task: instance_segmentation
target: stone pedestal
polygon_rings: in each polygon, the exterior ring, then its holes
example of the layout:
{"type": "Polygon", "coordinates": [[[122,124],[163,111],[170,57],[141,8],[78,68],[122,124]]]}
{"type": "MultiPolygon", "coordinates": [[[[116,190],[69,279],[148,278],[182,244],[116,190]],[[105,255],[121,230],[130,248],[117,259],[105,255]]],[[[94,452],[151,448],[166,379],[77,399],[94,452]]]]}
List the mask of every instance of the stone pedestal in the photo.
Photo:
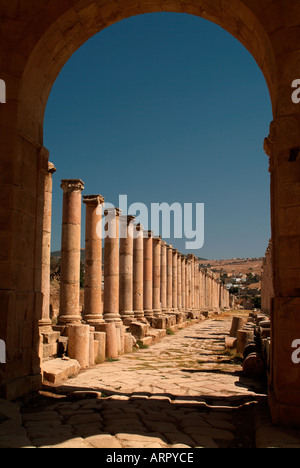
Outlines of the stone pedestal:
{"type": "Polygon", "coordinates": [[[133,245],[134,227],[132,223],[135,218],[134,216],[122,216],[120,219],[120,304],[119,308],[121,317],[123,321],[127,319],[134,319],[133,304],[133,245]]]}
{"type": "Polygon", "coordinates": [[[63,208],[62,231],[61,256],[60,302],[60,309],[58,321],[59,326],[73,323],[79,323],[82,319],[79,311],[80,291],[80,264],[81,242],[81,193],[84,188],[83,182],[79,179],[72,179],[70,180],[63,180],[61,186],[63,190],[63,208]]]}
{"type": "Polygon", "coordinates": [[[118,346],[117,331],[116,327],[118,324],[114,322],[110,322],[110,323],[101,324],[96,327],[96,331],[98,332],[102,332],[106,334],[106,358],[110,359],[114,359],[118,357],[119,353],[118,350],[118,346]]]}
{"type": "Polygon", "coordinates": [[[51,230],[52,208],[52,190],[53,182],[52,178],[56,170],[55,166],[52,163],[48,162],[48,169],[44,176],[44,205],[43,228],[42,253],[41,290],[43,297],[42,316],[39,322],[39,325],[42,330],[50,329],[52,324],[50,318],[50,271],[51,249],[51,230]]]}
{"type": "Polygon", "coordinates": [[[103,315],[102,292],[102,206],[104,202],[104,198],[100,195],[93,195],[89,196],[86,196],[82,199],[86,206],[86,228],[85,251],[85,283],[84,306],[83,318],[89,325],[95,325],[104,322],[103,315]]]}
{"type": "Polygon", "coordinates": [[[133,307],[134,315],[135,319],[144,319],[144,302],[143,279],[143,264],[144,246],[143,242],[144,240],[144,236],[143,227],[140,225],[136,225],[135,228],[134,238],[133,255],[133,307]]]}
{"type": "Polygon", "coordinates": [[[67,326],[68,340],[68,358],[77,360],[81,367],[81,369],[87,369],[90,365],[90,327],[87,325],[79,325],[75,324],[67,326]]]}
{"type": "Polygon", "coordinates": [[[94,340],[98,342],[98,346],[97,353],[95,353],[95,362],[96,364],[100,364],[104,362],[106,357],[106,333],[104,332],[95,332],[94,335],[94,340]]]}
{"type": "Polygon", "coordinates": [[[105,238],[104,261],[104,307],[103,314],[105,322],[112,322],[121,323],[121,318],[119,312],[119,240],[119,224],[120,210],[117,208],[112,208],[104,210],[105,218],[105,238]]]}

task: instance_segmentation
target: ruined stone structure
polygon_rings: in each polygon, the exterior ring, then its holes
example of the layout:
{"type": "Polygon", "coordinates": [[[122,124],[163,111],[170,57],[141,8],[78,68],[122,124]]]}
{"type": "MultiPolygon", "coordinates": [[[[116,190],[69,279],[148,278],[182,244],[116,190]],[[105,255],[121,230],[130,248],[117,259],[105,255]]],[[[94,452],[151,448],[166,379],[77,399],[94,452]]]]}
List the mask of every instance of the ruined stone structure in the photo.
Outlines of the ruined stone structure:
{"type": "MultiPolygon", "coordinates": [[[[270,367],[269,402],[274,422],[299,425],[300,417],[300,368],[291,360],[291,343],[300,337],[300,322],[298,318],[300,306],[299,285],[300,253],[299,247],[300,227],[298,222],[300,206],[299,190],[300,176],[300,105],[292,97],[292,83],[299,78],[299,50],[298,31],[300,23],[300,3],[294,0],[186,0],[180,1],[130,0],[68,0],[62,1],[46,0],[21,2],[0,0],[1,25],[3,33],[0,47],[1,79],[6,83],[6,97],[0,105],[1,222],[0,293],[0,338],[6,342],[7,362],[1,365],[1,393],[8,398],[13,398],[40,387],[41,379],[39,352],[39,321],[43,319],[43,300],[42,271],[48,264],[43,252],[45,176],[48,170],[47,153],[43,146],[43,121],[45,108],[50,91],[56,78],[71,55],[86,41],[104,28],[131,16],[150,12],[169,11],[196,15],[220,25],[244,45],[255,59],[264,76],[269,90],[273,111],[273,120],[270,126],[270,132],[265,141],[265,149],[270,159],[272,236],[273,259],[272,266],[274,293],[271,314],[272,346],[270,367]]],[[[62,302],[60,322],[78,321],[80,316],[79,310],[68,311],[62,302]]],[[[186,300],[190,301],[191,261],[186,264],[186,300]]],[[[118,317],[117,311],[104,309],[104,313],[118,317]]],[[[71,295],[71,284],[66,276],[65,286],[71,295]]],[[[167,277],[168,300],[170,299],[169,282],[167,277]]],[[[77,287],[74,282],[74,302],[77,287]]],[[[185,307],[190,309],[191,303],[186,302],[185,307]]]]}
{"type": "MultiPolygon", "coordinates": [[[[74,369],[74,360],[79,364],[79,369],[86,369],[109,358],[115,358],[126,352],[131,352],[136,340],[151,344],[166,333],[167,327],[171,329],[186,322],[188,318],[196,321],[213,312],[217,313],[221,310],[229,307],[229,293],[212,272],[200,268],[195,256],[191,254],[186,257],[171,246],[167,257],[167,243],[150,231],[144,232],[141,225],[135,223],[135,216],[122,216],[118,208],[105,208],[104,198],[100,195],[92,195],[82,196],[85,184],[79,179],[62,180],[61,186],[63,191],[62,253],[60,302],[61,304],[58,324],[51,327],[49,300],[50,289],[49,262],[45,263],[45,269],[48,273],[48,285],[43,281],[43,318],[40,322],[40,354],[43,371],[46,363],[48,379],[51,374],[48,360],[56,357],[60,354],[67,354],[71,360],[70,367],[74,369]],[[81,210],[82,200],[86,207],[85,244],[85,273],[84,306],[81,314],[79,288],[80,271],[81,219],[81,210]],[[102,262],[102,226],[105,221],[104,262],[102,262]],[[186,288],[185,278],[188,274],[190,279],[187,301],[189,306],[185,308],[186,288]],[[170,289],[170,309],[167,302],[167,277],[169,273],[170,289]],[[102,280],[102,266],[104,266],[104,286],[102,280]],[[45,304],[49,305],[46,315],[45,304]],[[205,279],[200,288],[201,278],[205,279]]],[[[52,183],[53,166],[49,164],[47,191],[47,208],[51,207],[52,183]]],[[[46,218],[47,226],[44,237],[48,247],[51,232],[51,215],[46,218]]],[[[56,375],[51,377],[55,382],[60,378],[56,375]]],[[[47,259],[51,254],[47,247],[47,259]]],[[[67,373],[70,368],[65,364],[67,373]]]]}

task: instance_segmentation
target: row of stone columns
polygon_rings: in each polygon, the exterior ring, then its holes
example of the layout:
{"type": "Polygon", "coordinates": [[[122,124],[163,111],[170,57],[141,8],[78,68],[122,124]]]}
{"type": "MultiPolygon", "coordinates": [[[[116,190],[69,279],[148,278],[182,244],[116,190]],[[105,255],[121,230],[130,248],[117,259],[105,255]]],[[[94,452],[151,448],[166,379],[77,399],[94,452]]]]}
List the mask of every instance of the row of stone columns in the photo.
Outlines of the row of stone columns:
{"type": "MultiPolygon", "coordinates": [[[[81,235],[81,212],[83,183],[80,179],[62,180],[63,203],[61,261],[60,310],[57,325],[67,325],[79,323],[83,321],[92,326],[96,326],[105,323],[128,323],[134,320],[149,322],[154,318],[166,313],[188,312],[206,310],[216,310],[229,306],[229,295],[224,286],[214,276],[212,272],[200,268],[195,256],[191,254],[186,257],[150,231],[144,231],[140,224],[136,224],[134,216],[123,216],[118,208],[105,209],[103,213],[104,199],[101,195],[90,195],[82,198],[86,208],[85,254],[85,289],[83,315],[79,311],[81,235]],[[105,215],[105,234],[104,263],[102,260],[102,227],[103,214],[105,215]]],[[[49,168],[48,176],[52,178],[53,168],[49,168]]],[[[47,319],[45,310],[43,320],[47,319]]]]}

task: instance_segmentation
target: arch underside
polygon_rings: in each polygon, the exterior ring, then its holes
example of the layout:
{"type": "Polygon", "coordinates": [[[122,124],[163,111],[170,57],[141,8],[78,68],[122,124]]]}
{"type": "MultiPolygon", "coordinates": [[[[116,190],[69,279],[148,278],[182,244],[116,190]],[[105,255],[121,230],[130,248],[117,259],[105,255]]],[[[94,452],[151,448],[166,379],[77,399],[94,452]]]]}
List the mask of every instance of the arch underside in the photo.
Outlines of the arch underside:
{"type": "MultiPolygon", "coordinates": [[[[175,12],[195,15],[216,23],[226,30],[244,45],[252,55],[264,74],[270,93],[272,103],[274,108],[276,100],[275,72],[274,59],[269,39],[262,26],[252,13],[240,0],[216,1],[199,0],[197,5],[193,2],[151,2],[136,0],[114,2],[88,1],[79,3],[69,8],[50,24],[47,30],[42,36],[31,54],[24,71],[19,99],[25,104],[20,117],[20,127],[25,134],[34,132],[33,138],[41,143],[43,133],[42,128],[45,109],[50,92],[56,78],[65,64],[75,51],[89,39],[105,28],[123,19],[140,14],[159,12],[175,12]]],[[[34,22],[30,28],[35,29],[34,22]]]]}

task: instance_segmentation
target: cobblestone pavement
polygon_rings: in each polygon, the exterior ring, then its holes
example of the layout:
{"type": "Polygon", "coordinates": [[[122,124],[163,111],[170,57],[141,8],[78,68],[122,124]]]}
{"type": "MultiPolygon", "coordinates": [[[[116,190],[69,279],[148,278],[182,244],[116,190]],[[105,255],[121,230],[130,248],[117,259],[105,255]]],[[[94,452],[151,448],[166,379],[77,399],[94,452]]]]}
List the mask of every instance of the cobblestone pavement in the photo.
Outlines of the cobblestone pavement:
{"type": "Polygon", "coordinates": [[[224,352],[224,340],[229,331],[231,321],[230,317],[220,317],[184,329],[153,346],[85,371],[59,388],[54,389],[56,393],[44,392],[20,408],[16,404],[0,401],[0,447],[111,448],[221,448],[290,447],[300,447],[300,432],[274,428],[270,422],[266,404],[267,397],[264,383],[245,378],[239,361],[224,352]]]}

